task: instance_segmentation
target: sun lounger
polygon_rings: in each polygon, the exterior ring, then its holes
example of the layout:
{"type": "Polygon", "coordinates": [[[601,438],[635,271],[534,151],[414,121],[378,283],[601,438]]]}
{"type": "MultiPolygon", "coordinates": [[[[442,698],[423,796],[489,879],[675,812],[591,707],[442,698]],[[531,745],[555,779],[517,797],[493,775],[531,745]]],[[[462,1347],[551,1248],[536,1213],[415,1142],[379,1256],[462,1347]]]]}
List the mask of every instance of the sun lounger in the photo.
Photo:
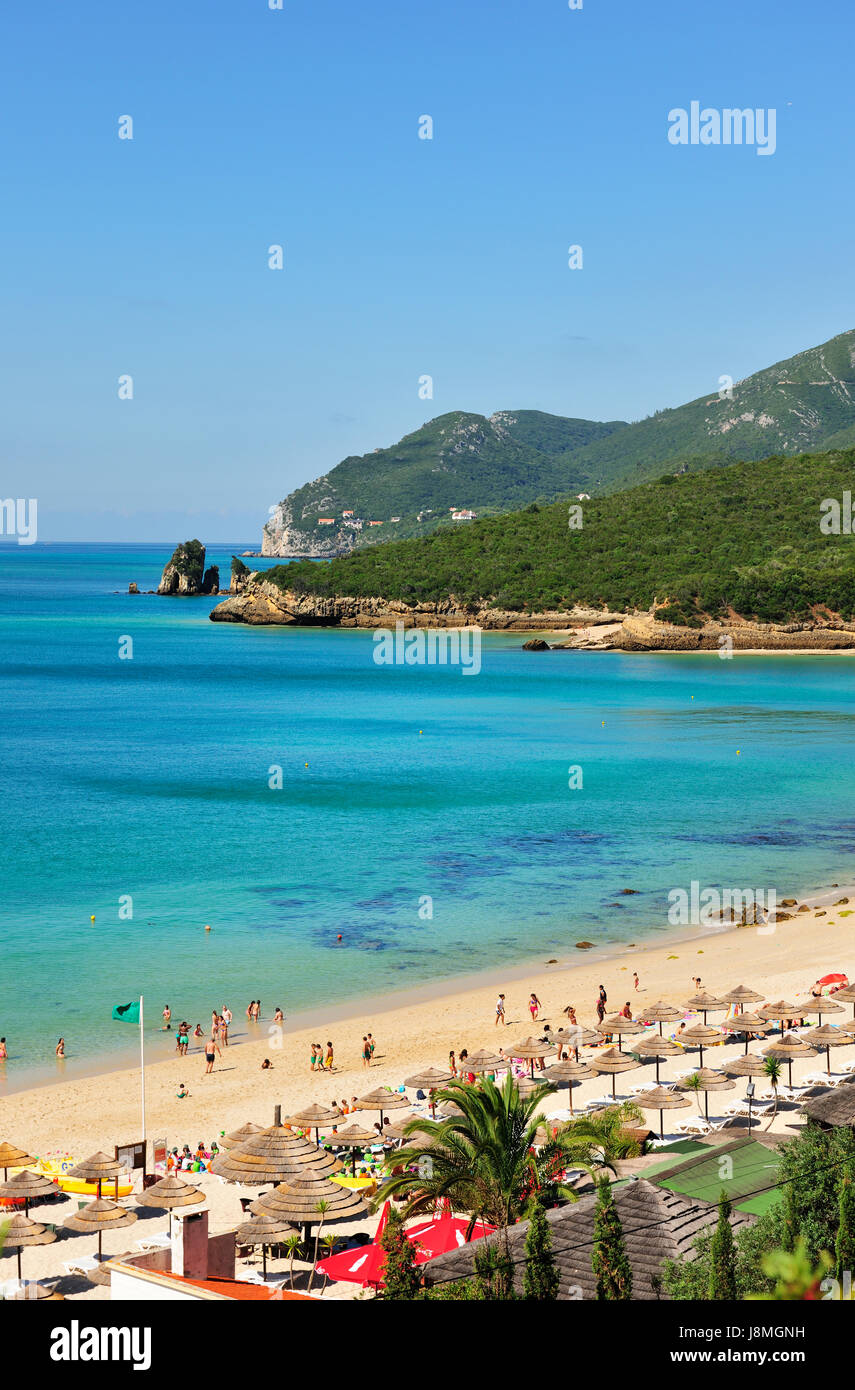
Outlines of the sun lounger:
{"type": "Polygon", "coordinates": [[[164,1231],[151,1234],[141,1239],[137,1240],[136,1244],[138,1249],[144,1252],[168,1247],[171,1243],[171,1239],[168,1232],[164,1231]]]}
{"type": "Polygon", "coordinates": [[[85,1277],[92,1271],[98,1268],[98,1261],[92,1256],[81,1256],[76,1259],[68,1262],[64,1262],[64,1266],[66,1273],[70,1276],[77,1274],[81,1275],[85,1277]]]}

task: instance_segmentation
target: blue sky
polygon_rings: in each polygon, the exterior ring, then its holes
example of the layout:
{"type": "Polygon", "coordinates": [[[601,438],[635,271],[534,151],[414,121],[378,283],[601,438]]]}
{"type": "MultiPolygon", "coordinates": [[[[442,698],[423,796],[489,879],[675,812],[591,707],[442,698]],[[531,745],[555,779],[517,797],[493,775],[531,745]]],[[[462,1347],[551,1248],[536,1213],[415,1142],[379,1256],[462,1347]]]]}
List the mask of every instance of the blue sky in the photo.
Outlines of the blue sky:
{"type": "Polygon", "coordinates": [[[8,0],[0,59],[3,181],[1,495],[38,496],[41,539],[258,540],[269,505],[348,455],[387,444],[444,411],[536,408],[574,416],[633,419],[710,391],[724,372],[736,379],[853,326],[852,9],[849,0],[723,0],[712,9],[677,1],[585,0],[580,12],[557,0],[286,0],[277,12],[264,0],[131,0],[123,4],[8,0]],[[777,149],[673,147],[666,138],[670,108],[709,105],[777,109],[777,149]],[[266,248],[284,246],[285,270],[269,270],[266,248]],[[567,269],[569,244],[583,245],[584,270],[567,269]],[[118,400],[118,376],[133,375],[134,400],[118,400]],[[118,118],[133,116],[134,140],[118,140],[118,118]],[[434,377],[434,400],[418,399],[420,375],[434,377]],[[419,116],[434,118],[434,140],[418,139],[419,116]]]}

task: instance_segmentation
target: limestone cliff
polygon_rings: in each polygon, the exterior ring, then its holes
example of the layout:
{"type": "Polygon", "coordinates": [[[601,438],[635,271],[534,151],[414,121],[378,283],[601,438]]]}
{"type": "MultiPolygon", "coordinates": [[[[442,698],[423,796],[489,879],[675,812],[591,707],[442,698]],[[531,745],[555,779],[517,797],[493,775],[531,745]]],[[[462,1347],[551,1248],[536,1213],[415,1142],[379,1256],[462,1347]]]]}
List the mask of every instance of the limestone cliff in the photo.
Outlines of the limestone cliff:
{"type": "Polygon", "coordinates": [[[219,571],[217,566],[205,567],[206,550],[199,540],[195,539],[179,544],[164,569],[156,592],[161,595],[191,596],[201,594],[217,594],[219,590],[219,571]]]}

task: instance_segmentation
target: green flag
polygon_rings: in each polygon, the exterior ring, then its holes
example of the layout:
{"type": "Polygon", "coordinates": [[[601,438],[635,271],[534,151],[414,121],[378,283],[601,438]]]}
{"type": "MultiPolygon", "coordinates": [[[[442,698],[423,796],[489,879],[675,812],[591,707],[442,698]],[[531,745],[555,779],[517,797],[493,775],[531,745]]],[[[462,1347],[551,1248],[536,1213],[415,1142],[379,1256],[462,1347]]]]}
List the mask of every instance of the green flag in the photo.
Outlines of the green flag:
{"type": "Polygon", "coordinates": [[[138,1000],[131,1003],[117,1005],[113,1007],[112,1016],[114,1020],[124,1021],[138,1024],[140,1020],[140,1006],[138,1000]]]}

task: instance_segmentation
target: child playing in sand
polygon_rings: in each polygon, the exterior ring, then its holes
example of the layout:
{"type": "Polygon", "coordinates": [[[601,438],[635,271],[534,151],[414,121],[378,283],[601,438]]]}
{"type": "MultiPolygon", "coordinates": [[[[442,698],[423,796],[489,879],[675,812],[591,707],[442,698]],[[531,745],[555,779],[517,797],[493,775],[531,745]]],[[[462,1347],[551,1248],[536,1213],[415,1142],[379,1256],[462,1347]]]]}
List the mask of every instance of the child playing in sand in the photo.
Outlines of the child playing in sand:
{"type": "Polygon", "coordinates": [[[190,1094],[182,1080],[179,1084],[179,1088],[176,1094],[177,1099],[185,1099],[190,1094]]]}

